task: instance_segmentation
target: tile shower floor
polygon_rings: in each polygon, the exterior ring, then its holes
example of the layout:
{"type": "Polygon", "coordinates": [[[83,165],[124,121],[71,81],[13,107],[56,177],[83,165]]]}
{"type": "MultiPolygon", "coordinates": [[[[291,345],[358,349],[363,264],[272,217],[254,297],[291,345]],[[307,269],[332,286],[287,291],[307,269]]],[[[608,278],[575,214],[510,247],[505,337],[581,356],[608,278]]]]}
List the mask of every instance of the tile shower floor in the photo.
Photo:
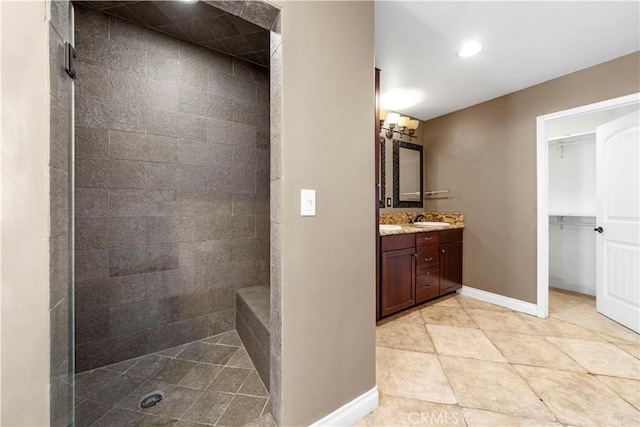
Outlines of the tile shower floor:
{"type": "Polygon", "coordinates": [[[233,426],[249,425],[276,426],[270,414],[269,395],[254,367],[236,332],[233,331],[163,351],[85,372],[76,375],[76,427],[91,426],[95,427],[160,426],[187,427],[204,425],[233,426]],[[156,406],[141,410],[139,403],[143,396],[157,390],[164,392],[164,399],[156,406]]]}
{"type": "Polygon", "coordinates": [[[463,296],[457,295],[393,318],[377,327],[377,384],[380,395],[380,407],[356,425],[362,426],[417,426],[421,425],[476,426],[640,426],[640,336],[596,312],[594,298],[582,295],[550,289],[550,318],[541,319],[463,296]]]}

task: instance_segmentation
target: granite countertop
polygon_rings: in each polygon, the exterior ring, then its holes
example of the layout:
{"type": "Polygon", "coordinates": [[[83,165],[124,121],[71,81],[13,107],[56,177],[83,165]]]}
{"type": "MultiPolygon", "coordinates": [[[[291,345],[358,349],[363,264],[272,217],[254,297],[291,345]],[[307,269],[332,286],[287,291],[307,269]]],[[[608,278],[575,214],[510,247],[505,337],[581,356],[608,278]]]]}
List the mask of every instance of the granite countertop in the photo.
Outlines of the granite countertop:
{"type": "Polygon", "coordinates": [[[459,223],[454,224],[449,224],[449,226],[440,226],[420,227],[414,226],[411,224],[393,224],[398,225],[402,228],[399,230],[380,230],[379,233],[380,236],[394,235],[416,233],[428,232],[444,230],[457,229],[463,229],[465,224],[459,223]]]}

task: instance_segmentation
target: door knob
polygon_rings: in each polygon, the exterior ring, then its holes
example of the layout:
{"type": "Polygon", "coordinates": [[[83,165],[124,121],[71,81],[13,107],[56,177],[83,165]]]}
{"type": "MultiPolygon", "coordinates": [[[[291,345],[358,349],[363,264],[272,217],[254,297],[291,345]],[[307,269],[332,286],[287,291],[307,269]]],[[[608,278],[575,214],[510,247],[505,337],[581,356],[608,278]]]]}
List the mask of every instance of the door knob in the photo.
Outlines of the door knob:
{"type": "Polygon", "coordinates": [[[593,231],[597,231],[599,233],[603,233],[603,231],[604,231],[602,227],[598,227],[593,229],[595,230],[593,231]]]}

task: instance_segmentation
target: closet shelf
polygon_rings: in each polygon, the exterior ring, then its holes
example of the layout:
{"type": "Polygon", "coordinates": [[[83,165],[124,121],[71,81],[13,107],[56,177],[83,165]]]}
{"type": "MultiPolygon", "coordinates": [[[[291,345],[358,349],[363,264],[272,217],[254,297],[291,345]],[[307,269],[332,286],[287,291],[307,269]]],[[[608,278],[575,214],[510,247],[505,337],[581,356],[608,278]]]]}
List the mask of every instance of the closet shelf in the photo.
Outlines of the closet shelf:
{"type": "Polygon", "coordinates": [[[549,145],[566,144],[573,143],[590,141],[594,141],[596,137],[596,132],[594,131],[579,133],[557,137],[549,138],[548,141],[549,145]]]}
{"type": "Polygon", "coordinates": [[[550,211],[549,216],[556,216],[577,217],[595,217],[598,215],[595,213],[589,213],[569,212],[551,212],[550,211]]]}

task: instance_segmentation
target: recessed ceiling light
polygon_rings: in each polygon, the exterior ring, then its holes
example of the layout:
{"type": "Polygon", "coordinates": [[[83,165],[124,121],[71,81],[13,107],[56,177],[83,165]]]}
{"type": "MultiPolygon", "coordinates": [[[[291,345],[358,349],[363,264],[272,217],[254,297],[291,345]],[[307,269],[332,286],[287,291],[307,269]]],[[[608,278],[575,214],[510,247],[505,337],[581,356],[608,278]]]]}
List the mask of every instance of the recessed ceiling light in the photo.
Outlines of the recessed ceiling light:
{"type": "Polygon", "coordinates": [[[479,53],[482,49],[482,45],[476,41],[472,41],[465,43],[461,49],[459,50],[458,55],[459,56],[464,58],[473,56],[479,53]]]}

